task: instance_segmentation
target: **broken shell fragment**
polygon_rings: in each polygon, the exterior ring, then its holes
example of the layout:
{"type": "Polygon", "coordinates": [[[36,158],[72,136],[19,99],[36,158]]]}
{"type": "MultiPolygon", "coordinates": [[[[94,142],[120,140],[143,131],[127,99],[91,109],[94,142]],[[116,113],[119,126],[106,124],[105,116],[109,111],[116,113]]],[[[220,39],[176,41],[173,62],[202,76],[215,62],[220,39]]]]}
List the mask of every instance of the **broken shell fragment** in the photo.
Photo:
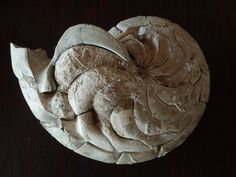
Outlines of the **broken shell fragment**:
{"type": "Polygon", "coordinates": [[[128,19],[121,22],[107,32],[97,26],[80,24],[69,28],[63,35],[57,44],[53,58],[49,59],[43,49],[32,50],[11,44],[11,55],[13,71],[18,79],[23,94],[32,112],[46,130],[61,143],[68,148],[86,157],[107,163],[130,164],[142,162],[163,156],[182,143],[191,133],[197,125],[204,111],[209,95],[210,80],[208,67],[203,54],[197,43],[189,34],[176,24],[158,17],[144,17],[140,16],[128,19]]]}

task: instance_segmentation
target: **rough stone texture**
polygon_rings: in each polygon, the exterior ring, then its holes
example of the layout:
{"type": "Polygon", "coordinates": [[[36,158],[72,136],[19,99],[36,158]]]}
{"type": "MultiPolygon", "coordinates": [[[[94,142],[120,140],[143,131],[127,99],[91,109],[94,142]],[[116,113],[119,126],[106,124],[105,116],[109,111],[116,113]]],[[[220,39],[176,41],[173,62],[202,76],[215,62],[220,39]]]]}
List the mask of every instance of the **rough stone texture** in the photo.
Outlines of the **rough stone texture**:
{"type": "Polygon", "coordinates": [[[209,97],[209,73],[207,64],[201,50],[195,40],[179,26],[167,20],[156,17],[135,17],[121,22],[108,32],[91,25],[77,25],[70,28],[64,33],[57,46],[52,60],[48,59],[44,51],[21,48],[11,44],[12,65],[14,73],[18,78],[23,94],[35,117],[39,119],[42,126],[63,145],[86,157],[108,163],[131,164],[145,161],[162,156],[181,144],[191,133],[198,123],[202,115],[209,97]]]}

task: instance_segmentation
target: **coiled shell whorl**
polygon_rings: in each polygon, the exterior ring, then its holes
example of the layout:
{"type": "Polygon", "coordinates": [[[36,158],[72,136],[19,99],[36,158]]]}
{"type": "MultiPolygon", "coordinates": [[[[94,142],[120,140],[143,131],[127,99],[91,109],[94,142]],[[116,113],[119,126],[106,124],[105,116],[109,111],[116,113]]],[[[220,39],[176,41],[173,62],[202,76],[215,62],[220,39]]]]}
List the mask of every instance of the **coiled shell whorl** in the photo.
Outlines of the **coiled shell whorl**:
{"type": "Polygon", "coordinates": [[[77,25],[69,28],[63,35],[57,45],[53,58],[50,60],[42,49],[31,50],[11,44],[11,53],[13,70],[19,81],[22,92],[30,108],[43,127],[63,145],[84,156],[107,163],[130,164],[146,161],[164,155],[182,143],[191,133],[198,123],[202,115],[209,97],[209,74],[208,67],[203,54],[197,43],[189,34],[176,24],[158,17],[135,17],[121,22],[107,32],[100,28],[90,25],[77,25]]]}

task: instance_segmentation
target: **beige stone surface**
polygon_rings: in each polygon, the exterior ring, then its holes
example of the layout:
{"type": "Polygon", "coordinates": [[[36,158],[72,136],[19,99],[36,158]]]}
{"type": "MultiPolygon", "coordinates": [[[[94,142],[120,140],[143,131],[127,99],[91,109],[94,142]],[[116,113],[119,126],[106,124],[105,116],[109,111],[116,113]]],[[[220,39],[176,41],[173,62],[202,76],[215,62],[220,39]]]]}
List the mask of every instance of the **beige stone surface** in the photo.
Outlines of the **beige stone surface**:
{"type": "Polygon", "coordinates": [[[71,27],[63,34],[56,47],[53,58],[49,59],[43,49],[32,50],[11,44],[11,54],[13,71],[18,79],[23,95],[34,115],[39,120],[41,125],[55,138],[66,147],[86,157],[107,163],[130,164],[142,162],[163,156],[182,143],[191,133],[197,125],[203,113],[208,100],[210,83],[208,66],[201,50],[197,43],[189,34],[176,24],[165,19],[157,17],[144,17],[140,16],[125,20],[119,23],[108,32],[96,26],[82,24],[71,27]]]}

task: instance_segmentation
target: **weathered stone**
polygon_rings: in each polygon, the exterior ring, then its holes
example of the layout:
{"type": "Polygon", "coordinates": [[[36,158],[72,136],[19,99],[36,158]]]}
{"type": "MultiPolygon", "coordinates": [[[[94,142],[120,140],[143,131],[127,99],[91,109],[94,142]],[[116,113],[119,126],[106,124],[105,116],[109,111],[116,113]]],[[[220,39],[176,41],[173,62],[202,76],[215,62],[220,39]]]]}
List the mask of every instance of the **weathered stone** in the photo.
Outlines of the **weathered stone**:
{"type": "Polygon", "coordinates": [[[24,96],[32,112],[46,130],[61,143],[75,152],[90,158],[108,163],[131,164],[150,160],[164,155],[182,143],[191,133],[197,125],[203,113],[208,100],[210,83],[208,67],[202,52],[195,40],[179,26],[165,19],[157,17],[135,17],[121,22],[108,32],[100,28],[90,25],[77,25],[70,28],[65,32],[59,41],[52,59],[48,59],[44,51],[21,48],[11,43],[11,53],[13,70],[19,81],[24,96]]]}

